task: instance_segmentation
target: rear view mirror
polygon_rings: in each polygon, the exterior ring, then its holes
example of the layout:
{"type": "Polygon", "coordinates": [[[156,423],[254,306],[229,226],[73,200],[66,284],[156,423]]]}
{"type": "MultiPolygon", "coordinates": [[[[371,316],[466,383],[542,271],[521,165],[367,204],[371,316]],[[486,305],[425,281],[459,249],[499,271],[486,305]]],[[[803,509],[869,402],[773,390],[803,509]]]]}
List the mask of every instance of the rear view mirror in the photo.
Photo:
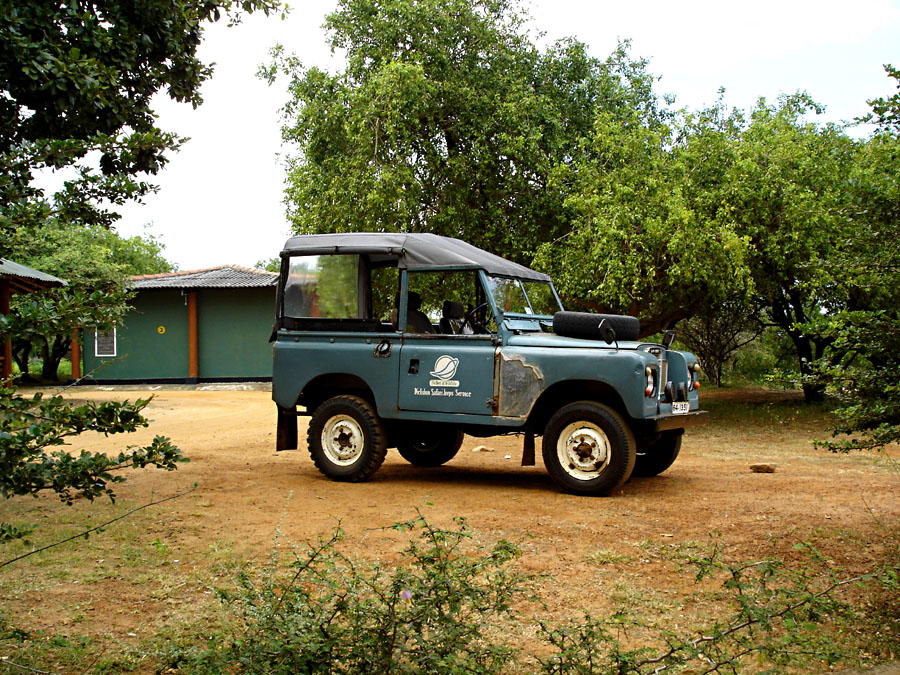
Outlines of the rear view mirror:
{"type": "Polygon", "coordinates": [[[600,338],[608,344],[611,344],[616,341],[616,335],[615,331],[607,320],[604,318],[599,322],[598,329],[600,338]]]}

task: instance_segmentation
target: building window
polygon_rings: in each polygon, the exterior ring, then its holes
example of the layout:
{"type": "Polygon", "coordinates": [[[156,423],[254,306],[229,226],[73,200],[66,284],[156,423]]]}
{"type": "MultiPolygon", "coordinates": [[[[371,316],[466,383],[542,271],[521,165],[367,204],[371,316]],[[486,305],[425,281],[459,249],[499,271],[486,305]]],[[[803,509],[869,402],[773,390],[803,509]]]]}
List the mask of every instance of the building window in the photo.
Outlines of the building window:
{"type": "Polygon", "coordinates": [[[95,357],[116,357],[116,328],[114,327],[106,331],[97,330],[95,333],[95,357]]]}

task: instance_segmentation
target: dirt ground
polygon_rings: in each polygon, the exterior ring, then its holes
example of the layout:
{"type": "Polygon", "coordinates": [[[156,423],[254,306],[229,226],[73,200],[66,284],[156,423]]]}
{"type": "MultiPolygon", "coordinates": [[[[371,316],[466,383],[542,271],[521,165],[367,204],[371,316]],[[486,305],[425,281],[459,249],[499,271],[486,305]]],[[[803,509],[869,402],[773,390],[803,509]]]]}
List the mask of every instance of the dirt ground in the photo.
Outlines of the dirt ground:
{"type": "MultiPolygon", "coordinates": [[[[164,542],[176,570],[185,575],[204,566],[212,547],[228,544],[241,558],[264,561],[272,550],[276,529],[292,542],[309,542],[340,523],[359,552],[368,557],[391,556],[397,551],[397,534],[378,529],[415,516],[417,508],[432,522],[443,525],[462,515],[486,545],[504,537],[519,543],[524,551],[518,564],[523,571],[549,575],[540,588],[548,613],[563,616],[604,605],[610,598],[644,604],[662,614],[690,615],[700,608],[690,606],[691,575],[679,573],[674,553],[708,545],[714,530],[728,559],[747,560],[778,554],[790,560],[799,541],[818,541],[833,564],[860,571],[875,562],[881,552],[869,543],[874,532],[900,523],[900,477],[892,464],[874,455],[834,455],[813,448],[809,439],[825,434],[821,416],[804,416],[797,394],[748,390],[703,394],[709,402],[729,397],[750,403],[759,413],[740,423],[720,418],[687,433],[679,460],[659,477],[634,479],[609,498],[587,498],[560,493],[541,466],[539,438],[536,467],[520,467],[521,437],[467,438],[457,458],[438,470],[412,467],[393,450],[372,481],[360,484],[333,483],[318,473],[305,450],[275,453],[275,409],[267,390],[157,390],[147,411],[152,427],[126,440],[133,445],[158,434],[170,437],[191,460],[172,474],[154,470],[132,473],[117,491],[121,498],[137,505],[196,487],[190,494],[147,511],[146,539],[164,542]],[[775,473],[752,473],[749,466],[757,462],[777,462],[775,473]]],[[[107,602],[137,608],[121,613],[112,631],[133,632],[135,626],[163,621],[165,605],[147,600],[147,589],[131,585],[107,602]]],[[[142,396],[147,392],[78,387],[66,396],[91,401],[142,396]]],[[[120,450],[122,439],[85,438],[85,448],[120,450]]],[[[42,591],[41,604],[54,594],[78,593],[71,581],[42,591]]],[[[103,613],[103,596],[95,584],[91,601],[95,614],[103,613]]],[[[300,439],[304,446],[306,418],[300,418],[300,439]]],[[[190,600],[175,593],[176,604],[190,600]]]]}

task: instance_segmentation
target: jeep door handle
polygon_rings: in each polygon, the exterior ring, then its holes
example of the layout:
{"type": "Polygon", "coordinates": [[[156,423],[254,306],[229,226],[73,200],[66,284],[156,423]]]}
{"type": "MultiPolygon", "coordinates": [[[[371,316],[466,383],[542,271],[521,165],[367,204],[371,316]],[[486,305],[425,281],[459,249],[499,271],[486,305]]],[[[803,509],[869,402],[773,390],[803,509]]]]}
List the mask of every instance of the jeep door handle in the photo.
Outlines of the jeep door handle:
{"type": "Polygon", "coordinates": [[[419,370],[419,359],[411,359],[408,371],[408,373],[413,375],[418,374],[419,370]]]}
{"type": "Polygon", "coordinates": [[[389,358],[391,354],[392,350],[392,343],[388,340],[383,340],[377,344],[374,349],[373,354],[375,358],[389,358]]]}

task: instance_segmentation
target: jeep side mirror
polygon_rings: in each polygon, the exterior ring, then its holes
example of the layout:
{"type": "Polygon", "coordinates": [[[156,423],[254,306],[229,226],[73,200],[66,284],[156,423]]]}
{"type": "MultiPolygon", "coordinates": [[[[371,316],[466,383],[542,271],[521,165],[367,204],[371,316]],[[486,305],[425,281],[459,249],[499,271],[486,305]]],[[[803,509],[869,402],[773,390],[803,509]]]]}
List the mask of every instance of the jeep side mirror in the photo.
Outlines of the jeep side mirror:
{"type": "Polygon", "coordinates": [[[676,331],[671,329],[665,331],[662,343],[667,350],[671,348],[676,336],[676,331]]]}
{"type": "Polygon", "coordinates": [[[615,331],[607,320],[605,318],[600,321],[598,328],[599,337],[608,344],[611,344],[616,341],[616,335],[615,331]]]}

